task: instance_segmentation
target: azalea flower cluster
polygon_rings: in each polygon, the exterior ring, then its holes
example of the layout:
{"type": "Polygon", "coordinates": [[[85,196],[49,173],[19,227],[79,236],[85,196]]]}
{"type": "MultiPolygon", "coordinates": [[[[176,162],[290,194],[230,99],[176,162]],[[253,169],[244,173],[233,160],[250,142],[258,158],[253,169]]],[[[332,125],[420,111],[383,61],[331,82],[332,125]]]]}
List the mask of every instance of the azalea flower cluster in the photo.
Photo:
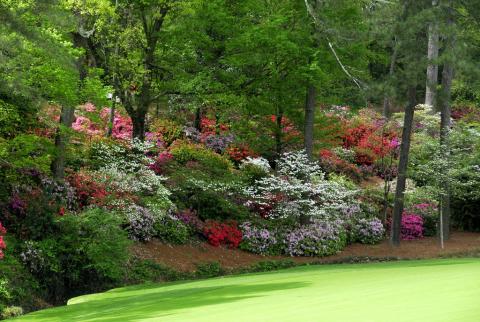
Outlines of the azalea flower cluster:
{"type": "Polygon", "coordinates": [[[237,248],[242,240],[242,231],[238,229],[237,223],[233,221],[220,223],[216,221],[207,221],[203,229],[203,233],[206,238],[211,245],[216,246],[225,245],[231,248],[237,248]]]}
{"type": "Polygon", "coordinates": [[[381,221],[377,218],[361,218],[356,220],[352,228],[355,240],[363,244],[375,244],[379,242],[384,238],[385,234],[385,229],[381,221]]]}
{"type": "MultiPolygon", "coordinates": [[[[401,240],[413,240],[420,239],[424,237],[423,218],[419,215],[411,213],[404,211],[402,215],[401,226],[401,240]]],[[[388,223],[389,229],[391,226],[391,219],[388,223]]]]}
{"type": "Polygon", "coordinates": [[[252,158],[254,157],[246,157],[241,163],[239,167],[242,169],[248,166],[252,166],[257,167],[267,173],[271,171],[272,170],[270,165],[268,161],[264,158],[260,157],[252,158]]]}
{"type": "Polygon", "coordinates": [[[285,253],[291,256],[326,256],[334,254],[343,249],[346,245],[346,233],[342,221],[333,221],[329,222],[314,220],[314,222],[308,225],[299,227],[286,234],[286,244],[285,253]]]}
{"type": "Polygon", "coordinates": [[[4,236],[7,232],[5,228],[3,227],[1,223],[0,224],[0,258],[1,260],[4,256],[4,252],[3,252],[6,248],[6,244],[4,240],[4,236]]]}
{"type": "Polygon", "coordinates": [[[241,223],[240,228],[243,234],[242,242],[239,247],[244,250],[259,254],[266,255],[277,255],[281,247],[279,247],[279,242],[283,239],[279,239],[278,232],[274,230],[270,230],[266,228],[262,227],[255,227],[251,222],[246,222],[242,224],[241,223]]]}

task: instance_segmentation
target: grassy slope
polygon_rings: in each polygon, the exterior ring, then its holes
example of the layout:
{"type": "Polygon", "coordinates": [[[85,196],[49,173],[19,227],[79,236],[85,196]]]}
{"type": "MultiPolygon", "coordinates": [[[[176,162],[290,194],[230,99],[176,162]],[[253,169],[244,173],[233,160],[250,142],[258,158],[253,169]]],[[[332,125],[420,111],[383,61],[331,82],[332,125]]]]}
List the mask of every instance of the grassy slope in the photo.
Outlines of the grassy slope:
{"type": "Polygon", "coordinates": [[[249,321],[382,321],[432,321],[480,321],[480,259],[454,259],[447,260],[413,261],[388,263],[302,267],[271,273],[244,275],[190,282],[175,283],[164,285],[145,285],[116,289],[105,293],[89,295],[72,299],[68,306],[36,312],[13,321],[53,322],[58,321],[163,321],[249,321]]]}

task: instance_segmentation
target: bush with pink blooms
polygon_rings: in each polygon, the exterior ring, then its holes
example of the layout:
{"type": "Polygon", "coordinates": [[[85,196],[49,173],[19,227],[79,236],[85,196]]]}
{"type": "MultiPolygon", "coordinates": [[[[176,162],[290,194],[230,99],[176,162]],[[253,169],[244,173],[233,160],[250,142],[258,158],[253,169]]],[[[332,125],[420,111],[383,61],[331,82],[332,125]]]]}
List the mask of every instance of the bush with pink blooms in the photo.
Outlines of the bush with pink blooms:
{"type": "Polygon", "coordinates": [[[423,225],[424,223],[423,218],[419,215],[411,213],[404,212],[402,216],[401,229],[401,238],[404,240],[411,240],[420,239],[424,237],[423,233],[424,231],[423,225]]]}
{"type": "Polygon", "coordinates": [[[6,234],[6,230],[2,225],[0,222],[0,259],[3,259],[4,255],[3,251],[6,249],[6,244],[4,240],[4,235],[6,234]]]}

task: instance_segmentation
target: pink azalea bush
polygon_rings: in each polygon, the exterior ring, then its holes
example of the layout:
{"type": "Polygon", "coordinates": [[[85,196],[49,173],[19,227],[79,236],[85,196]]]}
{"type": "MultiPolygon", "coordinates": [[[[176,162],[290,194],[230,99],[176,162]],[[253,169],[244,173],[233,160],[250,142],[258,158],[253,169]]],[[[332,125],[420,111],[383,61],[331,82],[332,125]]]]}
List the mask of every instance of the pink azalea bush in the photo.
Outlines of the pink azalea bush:
{"type": "Polygon", "coordinates": [[[6,244],[2,236],[6,234],[6,230],[2,225],[0,222],[0,258],[1,260],[4,256],[3,250],[7,249],[6,248],[6,244]]]}
{"type": "Polygon", "coordinates": [[[424,238],[423,233],[424,230],[423,226],[424,222],[422,217],[416,214],[404,212],[402,216],[401,229],[401,238],[404,240],[412,240],[424,238]]]}

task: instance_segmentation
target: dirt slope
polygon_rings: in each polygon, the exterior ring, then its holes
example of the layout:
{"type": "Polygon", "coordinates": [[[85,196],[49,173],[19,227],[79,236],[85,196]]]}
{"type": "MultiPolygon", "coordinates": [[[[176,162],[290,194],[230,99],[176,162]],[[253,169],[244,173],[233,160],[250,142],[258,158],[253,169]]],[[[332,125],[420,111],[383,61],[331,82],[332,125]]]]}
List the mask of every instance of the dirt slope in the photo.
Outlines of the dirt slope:
{"type": "Polygon", "coordinates": [[[185,245],[168,245],[156,240],[144,244],[138,243],[132,247],[133,253],[143,259],[149,259],[181,271],[194,271],[197,263],[217,261],[225,268],[238,268],[248,266],[260,261],[286,259],[291,259],[299,263],[312,262],[331,262],[354,257],[394,257],[406,259],[431,258],[460,253],[467,253],[480,252],[480,233],[453,232],[450,240],[445,243],[445,249],[440,249],[438,239],[431,237],[413,241],[402,241],[400,248],[392,248],[387,241],[377,245],[364,245],[358,244],[350,245],[339,254],[323,258],[307,257],[261,256],[238,250],[234,250],[221,247],[214,247],[204,242],[195,242],[185,245]]]}

